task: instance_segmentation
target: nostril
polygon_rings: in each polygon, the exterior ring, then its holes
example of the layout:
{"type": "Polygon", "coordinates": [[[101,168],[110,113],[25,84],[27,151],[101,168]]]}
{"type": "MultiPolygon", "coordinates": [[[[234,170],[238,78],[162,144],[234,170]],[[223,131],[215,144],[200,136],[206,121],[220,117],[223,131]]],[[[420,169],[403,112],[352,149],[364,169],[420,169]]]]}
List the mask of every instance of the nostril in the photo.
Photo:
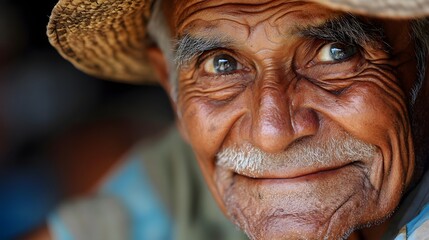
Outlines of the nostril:
{"type": "Polygon", "coordinates": [[[292,127],[296,136],[300,138],[305,136],[314,135],[316,134],[319,128],[320,120],[319,115],[312,109],[306,108],[302,108],[295,111],[294,112],[292,118],[292,127]]]}

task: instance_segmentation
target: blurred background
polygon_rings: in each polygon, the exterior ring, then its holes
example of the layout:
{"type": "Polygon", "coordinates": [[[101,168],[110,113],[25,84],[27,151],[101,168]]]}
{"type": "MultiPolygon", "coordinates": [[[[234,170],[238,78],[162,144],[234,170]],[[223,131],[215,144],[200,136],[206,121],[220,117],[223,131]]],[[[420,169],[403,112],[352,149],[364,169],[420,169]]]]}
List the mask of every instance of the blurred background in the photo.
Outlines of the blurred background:
{"type": "Polygon", "coordinates": [[[43,224],[47,216],[64,199],[83,195],[94,189],[98,182],[132,146],[143,139],[149,140],[174,122],[167,98],[159,86],[141,86],[121,84],[92,78],[74,69],[72,65],[62,59],[49,44],[45,35],[47,22],[51,10],[55,4],[55,0],[34,1],[14,0],[0,0],[0,239],[15,239],[43,224]]]}

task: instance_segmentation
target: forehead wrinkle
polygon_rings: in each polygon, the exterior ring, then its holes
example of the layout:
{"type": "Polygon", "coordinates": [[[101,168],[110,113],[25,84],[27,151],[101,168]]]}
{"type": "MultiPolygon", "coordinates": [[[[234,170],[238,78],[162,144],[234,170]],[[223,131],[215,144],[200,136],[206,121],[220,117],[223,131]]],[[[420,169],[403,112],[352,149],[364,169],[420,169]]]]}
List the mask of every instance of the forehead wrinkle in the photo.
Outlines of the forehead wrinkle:
{"type": "Polygon", "coordinates": [[[269,22],[271,27],[277,27],[279,30],[279,34],[285,37],[291,35],[302,36],[301,31],[309,27],[319,26],[325,24],[333,16],[335,16],[335,13],[331,13],[329,17],[326,17],[326,13],[316,14],[315,16],[314,14],[310,15],[305,11],[301,9],[282,9],[278,11],[277,16],[272,16],[276,18],[269,22]],[[293,15],[293,23],[291,23],[287,17],[289,15],[293,15]],[[283,31],[286,29],[281,29],[282,26],[288,26],[287,31],[283,31]]]}
{"type": "Polygon", "coordinates": [[[198,15],[202,15],[208,20],[216,20],[211,18],[215,16],[221,16],[226,17],[231,20],[242,21],[249,25],[254,25],[269,18],[273,15],[270,11],[282,11],[283,8],[292,9],[309,3],[308,2],[298,1],[263,1],[265,2],[257,1],[237,1],[233,2],[230,0],[218,0],[214,1],[186,1],[184,6],[176,9],[176,29],[181,29],[180,26],[188,25],[190,20],[194,18],[198,18],[198,15]],[[252,18],[246,18],[242,15],[252,15],[252,18]]]}
{"type": "Polygon", "coordinates": [[[203,36],[215,35],[212,33],[221,32],[226,32],[227,29],[234,28],[234,30],[241,32],[244,28],[246,34],[248,35],[250,31],[250,26],[245,22],[241,22],[237,19],[226,18],[224,17],[218,17],[220,18],[213,19],[207,20],[209,19],[197,18],[193,19],[186,24],[187,25],[182,26],[183,31],[178,31],[178,36],[187,34],[194,35],[205,35],[203,36]]]}
{"type": "MultiPolygon", "coordinates": [[[[285,39],[288,39],[294,33],[292,29],[297,29],[297,23],[287,24],[281,24],[281,22],[287,21],[287,17],[296,13],[302,12],[302,10],[290,8],[285,11],[285,9],[280,9],[271,16],[267,17],[268,18],[260,21],[265,22],[264,31],[268,41],[271,43],[277,44],[281,42],[285,39]],[[281,37],[276,40],[274,36],[281,37]]],[[[251,32],[251,35],[255,34],[256,25],[250,28],[251,32]]]]}
{"type": "MultiPolygon", "coordinates": [[[[308,19],[306,15],[300,7],[306,4],[312,4],[312,8],[316,6],[315,4],[301,1],[274,1],[261,3],[258,1],[245,4],[236,2],[226,1],[192,1],[183,7],[181,12],[183,16],[179,17],[182,21],[177,26],[178,31],[177,34],[182,35],[188,32],[195,36],[211,35],[215,37],[217,28],[221,28],[218,32],[218,36],[225,36],[233,31],[234,35],[230,37],[238,40],[237,37],[246,42],[251,41],[254,36],[262,33],[256,29],[261,25],[265,25],[265,35],[272,44],[278,44],[287,39],[294,33],[292,30],[298,28],[298,23],[290,20],[288,16],[293,15],[299,15],[298,18],[306,22],[312,22],[317,21],[312,18],[308,19]],[[226,34],[225,28],[237,28],[226,34]],[[246,17],[239,13],[245,13],[246,17]],[[243,31],[241,34],[236,31],[243,31]],[[226,24],[222,21],[228,21],[226,24]]],[[[184,59],[179,55],[178,59],[184,59]]],[[[181,64],[187,61],[180,61],[181,64]]]]}
{"type": "Polygon", "coordinates": [[[292,2],[282,3],[277,7],[277,11],[269,17],[274,19],[271,24],[274,26],[279,25],[283,25],[277,23],[282,22],[288,17],[286,16],[292,15],[296,18],[297,15],[303,16],[305,17],[300,17],[300,19],[305,18],[306,21],[311,20],[306,13],[306,9],[300,8],[301,6],[312,4],[308,2],[304,2],[300,1],[301,2],[292,2]],[[286,7],[283,6],[288,6],[286,7]]]}

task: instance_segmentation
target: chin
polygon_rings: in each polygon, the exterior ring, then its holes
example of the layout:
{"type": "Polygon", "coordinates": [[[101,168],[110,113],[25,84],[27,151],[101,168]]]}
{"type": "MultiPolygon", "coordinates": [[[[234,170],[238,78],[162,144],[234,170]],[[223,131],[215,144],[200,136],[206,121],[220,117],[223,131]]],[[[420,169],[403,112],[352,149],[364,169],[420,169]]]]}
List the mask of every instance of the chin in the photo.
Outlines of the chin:
{"type": "Polygon", "coordinates": [[[244,176],[236,173],[227,171],[218,178],[217,185],[229,218],[252,239],[264,240],[287,239],[346,239],[355,229],[386,218],[396,207],[392,205],[386,208],[380,208],[380,204],[377,200],[378,193],[371,186],[359,167],[351,166],[324,173],[292,179],[261,179],[244,176]]]}
{"type": "Polygon", "coordinates": [[[345,223],[338,217],[333,216],[331,219],[320,212],[319,213],[313,212],[307,214],[297,215],[287,213],[286,214],[282,208],[274,210],[273,212],[266,215],[261,214],[256,220],[249,216],[240,209],[232,209],[230,208],[228,213],[230,218],[235,224],[245,232],[250,239],[259,240],[269,240],[286,239],[290,240],[295,239],[346,239],[356,228],[356,226],[345,223]]]}
{"type": "Polygon", "coordinates": [[[265,226],[261,229],[254,229],[254,231],[246,231],[247,236],[251,239],[258,240],[282,240],[305,239],[324,239],[328,240],[343,239],[347,239],[350,235],[355,229],[354,227],[343,229],[332,229],[328,233],[325,226],[318,226],[310,224],[294,223],[289,222],[289,220],[280,218],[272,219],[266,224],[260,224],[265,226]]]}

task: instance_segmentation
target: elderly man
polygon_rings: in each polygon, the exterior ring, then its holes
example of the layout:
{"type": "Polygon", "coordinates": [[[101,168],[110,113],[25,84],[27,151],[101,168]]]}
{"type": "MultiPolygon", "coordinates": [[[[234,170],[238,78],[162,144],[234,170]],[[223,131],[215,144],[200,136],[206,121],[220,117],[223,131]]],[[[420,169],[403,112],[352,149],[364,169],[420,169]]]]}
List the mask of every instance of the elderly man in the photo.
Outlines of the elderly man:
{"type": "Polygon", "coordinates": [[[49,40],[65,58],[87,73],[106,78],[131,81],[157,79],[169,95],[177,116],[178,126],[183,137],[191,146],[209,188],[220,208],[250,239],[343,239],[354,233],[355,238],[409,238],[427,239],[429,235],[428,191],[425,176],[429,133],[428,116],[429,84],[425,77],[429,39],[428,22],[423,17],[429,14],[429,1],[317,1],[267,0],[191,1],[97,0],[61,0],[53,11],[48,29],[49,40]],[[381,229],[374,226],[385,221],[381,229]]]}

